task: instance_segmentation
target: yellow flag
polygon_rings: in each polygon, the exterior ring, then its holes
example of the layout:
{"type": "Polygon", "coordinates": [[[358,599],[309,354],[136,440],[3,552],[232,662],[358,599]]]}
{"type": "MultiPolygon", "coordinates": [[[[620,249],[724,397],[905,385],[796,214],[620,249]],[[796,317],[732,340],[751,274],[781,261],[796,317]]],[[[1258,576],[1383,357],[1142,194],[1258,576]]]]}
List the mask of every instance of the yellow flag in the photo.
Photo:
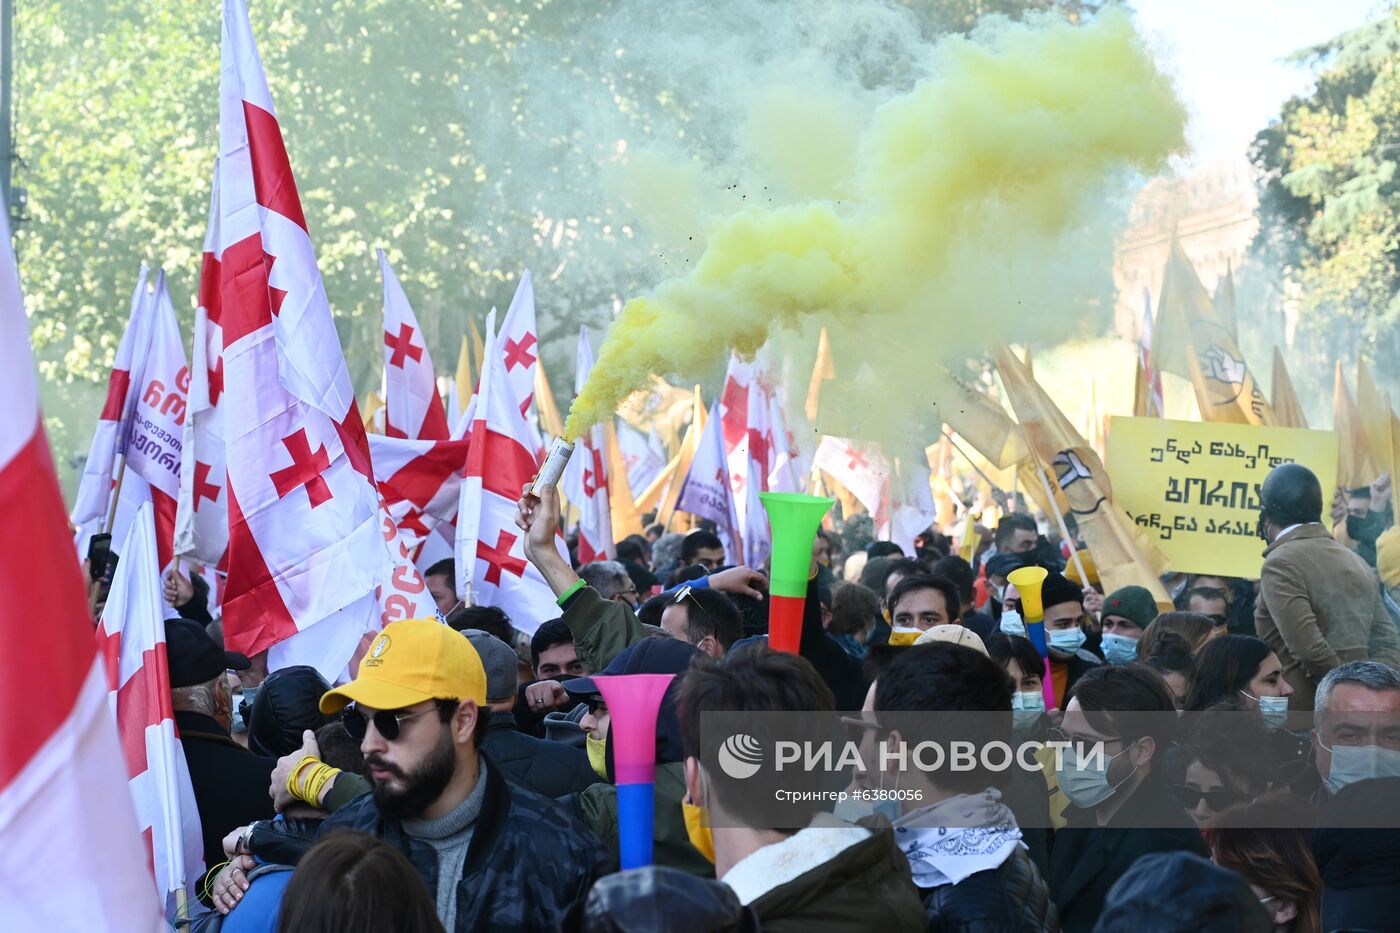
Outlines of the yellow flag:
{"type": "MultiPolygon", "coordinates": [[[[1169,599],[1157,576],[1165,569],[1165,559],[1159,550],[1138,534],[1112,502],[1110,485],[1100,458],[1010,350],[1003,346],[997,350],[994,357],[1009,399],[1039,465],[1060,488],[1088,548],[1092,551],[1106,592],[1128,585],[1139,585],[1148,589],[1160,605],[1169,605],[1169,599]]],[[[1037,475],[1035,485],[1045,488],[1037,475]]]]}
{"type": "Polygon", "coordinates": [[[1140,359],[1136,364],[1134,388],[1134,394],[1133,413],[1134,417],[1149,417],[1150,396],[1147,375],[1140,359]]]}
{"type": "Polygon", "coordinates": [[[473,342],[473,347],[474,371],[478,373],[482,372],[482,365],[484,353],[484,343],[482,336],[475,319],[469,319],[470,336],[473,342]]]}
{"type": "Polygon", "coordinates": [[[992,464],[999,468],[1007,468],[1026,461],[1031,455],[1023,430],[1007,414],[1001,404],[978,389],[966,384],[945,371],[942,374],[945,383],[938,395],[943,400],[936,404],[936,412],[942,420],[992,464]]]}
{"type": "Polygon", "coordinates": [[[474,384],[471,350],[468,336],[464,335],[461,344],[455,377],[458,401],[461,410],[465,411],[472,397],[474,384]]]}
{"type": "Polygon", "coordinates": [[[1360,414],[1346,384],[1341,362],[1337,360],[1335,368],[1334,395],[1334,428],[1339,440],[1338,479],[1339,485],[1350,488],[1368,486],[1380,473],[1375,465],[1360,414]]]}
{"type": "Polygon", "coordinates": [[[1273,352],[1273,392],[1272,405],[1278,426],[1307,429],[1308,425],[1306,417],[1297,396],[1280,350],[1276,345],[1273,352]]]}
{"type": "Polygon", "coordinates": [[[958,553],[961,558],[971,563],[975,555],[975,550],[977,542],[975,531],[975,519],[973,511],[969,508],[966,513],[962,537],[959,546],[958,553]]]}
{"type": "Polygon", "coordinates": [[[1194,268],[1177,241],[1173,240],[1169,259],[1165,270],[1150,364],[1153,369],[1173,373],[1191,381],[1203,421],[1273,425],[1275,421],[1271,408],[1247,366],[1231,331],[1220,319],[1194,268]]]}
{"type": "MultiPolygon", "coordinates": [[[[618,442],[615,422],[610,418],[605,424],[605,443],[609,482],[609,498],[613,536],[615,541],[620,541],[628,535],[643,535],[643,528],[628,481],[625,465],[618,442]]],[[[543,367],[537,367],[537,372],[543,372],[543,367]]]]}
{"type": "Polygon", "coordinates": [[[657,511],[657,521],[669,526],[672,518],[677,510],[677,502],[692,461],[698,448],[700,437],[703,432],[707,418],[700,387],[696,385],[693,390],[692,413],[692,420],[686,431],[676,458],[676,467],[657,511]]]}
{"type": "Polygon", "coordinates": [[[1372,460],[1378,471],[1394,475],[1394,439],[1392,435],[1392,421],[1394,417],[1388,393],[1382,393],[1376,385],[1364,361],[1359,361],[1358,376],[1357,408],[1362,426],[1365,433],[1372,460]]]}
{"type": "Polygon", "coordinates": [[[535,396],[537,408],[541,419],[547,431],[554,437],[561,437],[563,433],[563,420],[541,359],[536,366],[535,389],[535,396]]]}
{"type": "Polygon", "coordinates": [[[823,326],[820,331],[816,358],[805,404],[805,413],[809,422],[815,424],[819,411],[820,395],[823,382],[835,379],[834,362],[832,356],[827,329],[823,326]]]}
{"type": "Polygon", "coordinates": [[[1213,299],[1213,306],[1220,321],[1229,331],[1232,337],[1238,342],[1238,326],[1236,305],[1232,271],[1232,262],[1227,259],[1227,271],[1218,283],[1213,299]]]}
{"type": "Polygon", "coordinates": [[[378,392],[371,390],[366,396],[362,406],[362,418],[367,433],[382,434],[382,430],[376,423],[376,415],[384,408],[385,402],[378,392]]]}

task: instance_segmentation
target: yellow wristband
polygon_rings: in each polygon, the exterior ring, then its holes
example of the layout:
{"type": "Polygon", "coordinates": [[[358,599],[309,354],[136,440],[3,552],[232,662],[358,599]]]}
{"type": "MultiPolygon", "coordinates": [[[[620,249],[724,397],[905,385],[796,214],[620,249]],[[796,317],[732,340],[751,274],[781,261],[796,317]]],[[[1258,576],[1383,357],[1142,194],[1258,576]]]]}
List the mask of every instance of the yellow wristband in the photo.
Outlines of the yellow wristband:
{"type": "Polygon", "coordinates": [[[308,788],[306,794],[301,798],[307,803],[314,807],[319,807],[321,796],[327,784],[331,781],[340,773],[340,769],[333,768],[321,762],[312,772],[307,781],[308,788]]]}
{"type": "Polygon", "coordinates": [[[299,776],[305,767],[311,763],[320,764],[319,760],[313,756],[307,755],[301,758],[288,775],[285,785],[289,795],[294,798],[300,799],[302,795],[299,786],[299,776]]]}

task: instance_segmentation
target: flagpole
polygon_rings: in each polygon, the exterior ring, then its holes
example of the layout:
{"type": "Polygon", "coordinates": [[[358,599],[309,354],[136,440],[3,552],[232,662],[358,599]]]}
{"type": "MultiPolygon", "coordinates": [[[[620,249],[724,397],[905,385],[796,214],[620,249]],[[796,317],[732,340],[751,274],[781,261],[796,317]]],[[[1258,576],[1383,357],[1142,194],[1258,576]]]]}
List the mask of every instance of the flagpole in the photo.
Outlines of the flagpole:
{"type": "Polygon", "coordinates": [[[953,438],[951,434],[945,427],[944,436],[947,437],[954,449],[958,451],[981,478],[989,484],[993,488],[1004,492],[1000,486],[995,482],[975,463],[970,456],[953,438]]]}
{"type": "Polygon", "coordinates": [[[1088,578],[1064,518],[1055,503],[1054,494],[1046,473],[1043,468],[1037,466],[1037,473],[1041,479],[1052,512],[1056,519],[1063,538],[1070,550],[1070,557],[1078,573],[1080,580],[1085,587],[1089,586],[1088,578]]]}

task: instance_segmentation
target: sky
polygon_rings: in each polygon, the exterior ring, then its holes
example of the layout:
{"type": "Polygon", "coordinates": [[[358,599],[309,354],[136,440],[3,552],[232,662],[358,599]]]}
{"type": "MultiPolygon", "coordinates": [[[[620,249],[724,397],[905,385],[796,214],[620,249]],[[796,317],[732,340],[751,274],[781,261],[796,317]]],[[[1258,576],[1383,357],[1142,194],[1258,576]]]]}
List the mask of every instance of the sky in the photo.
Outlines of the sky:
{"type": "Polygon", "coordinates": [[[1187,164],[1200,164],[1243,154],[1254,134],[1278,116],[1283,101],[1309,89],[1313,78],[1308,68],[1283,61],[1291,53],[1357,27],[1384,14],[1390,4],[1379,0],[1132,0],[1138,23],[1164,68],[1174,79],[1192,117],[1188,136],[1193,152],[1187,164]]]}

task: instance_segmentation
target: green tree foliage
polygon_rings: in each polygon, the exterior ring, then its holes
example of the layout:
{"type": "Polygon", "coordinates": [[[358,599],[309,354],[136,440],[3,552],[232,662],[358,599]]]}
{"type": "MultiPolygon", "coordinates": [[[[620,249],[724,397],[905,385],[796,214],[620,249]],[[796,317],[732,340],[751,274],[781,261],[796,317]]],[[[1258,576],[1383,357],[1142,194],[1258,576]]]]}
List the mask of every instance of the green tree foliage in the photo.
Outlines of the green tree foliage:
{"type": "MultiPolygon", "coordinates": [[[[386,246],[414,306],[440,373],[450,372],[469,317],[508,303],[521,269],[534,270],[544,344],[562,392],[578,324],[605,325],[622,300],[697,256],[703,231],[647,224],[641,214],[666,210],[619,185],[633,154],[653,146],[698,165],[706,206],[736,208],[764,187],[734,155],[744,81],[786,51],[805,54],[847,85],[876,95],[905,88],[920,76],[926,42],[941,34],[971,30],[981,15],[1055,8],[1074,18],[1099,7],[1099,0],[867,0],[834,13],[822,0],[664,3],[609,0],[249,0],[250,13],[351,372],[362,393],[380,380],[381,289],[373,248],[386,246]]],[[[166,268],[187,337],[192,317],[217,136],[220,4],[209,0],[29,0],[16,6],[16,184],[29,189],[29,212],[16,237],[53,441],[71,470],[85,452],[140,261],[166,268]]]]}
{"type": "Polygon", "coordinates": [[[1260,233],[1255,246],[1263,262],[1281,270],[1284,299],[1297,307],[1299,330],[1294,342],[1301,382],[1330,400],[1333,359],[1349,360],[1359,346],[1367,360],[1392,362],[1400,349],[1400,181],[1396,176],[1400,147],[1400,13],[1395,13],[1298,55],[1298,61],[1319,67],[1316,85],[1310,94],[1293,98],[1284,105],[1280,120],[1257,134],[1250,157],[1261,173],[1260,233]]]}

